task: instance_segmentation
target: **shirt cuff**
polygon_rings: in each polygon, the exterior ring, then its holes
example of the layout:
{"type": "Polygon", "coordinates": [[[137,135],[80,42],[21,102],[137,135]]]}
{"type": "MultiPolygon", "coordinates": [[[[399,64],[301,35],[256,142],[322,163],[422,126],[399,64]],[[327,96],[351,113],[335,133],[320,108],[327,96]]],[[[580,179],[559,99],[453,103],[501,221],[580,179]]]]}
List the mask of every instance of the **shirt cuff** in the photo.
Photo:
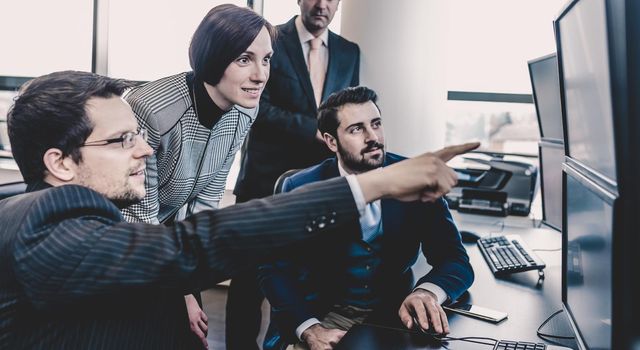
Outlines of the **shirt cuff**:
{"type": "Polygon", "coordinates": [[[431,292],[435,294],[437,299],[438,304],[442,304],[443,303],[447,300],[447,294],[442,288],[435,284],[429,282],[425,282],[415,287],[413,291],[415,291],[418,289],[423,289],[431,292]]]}
{"type": "Polygon", "coordinates": [[[351,190],[354,199],[358,210],[360,214],[360,216],[364,215],[366,207],[366,203],[360,186],[355,174],[351,174],[344,177],[347,179],[347,180],[351,190]]]}
{"type": "Polygon", "coordinates": [[[299,340],[305,342],[302,338],[302,333],[306,330],[312,326],[316,324],[320,324],[321,322],[316,318],[310,318],[302,323],[301,325],[296,328],[296,335],[299,340]]]}

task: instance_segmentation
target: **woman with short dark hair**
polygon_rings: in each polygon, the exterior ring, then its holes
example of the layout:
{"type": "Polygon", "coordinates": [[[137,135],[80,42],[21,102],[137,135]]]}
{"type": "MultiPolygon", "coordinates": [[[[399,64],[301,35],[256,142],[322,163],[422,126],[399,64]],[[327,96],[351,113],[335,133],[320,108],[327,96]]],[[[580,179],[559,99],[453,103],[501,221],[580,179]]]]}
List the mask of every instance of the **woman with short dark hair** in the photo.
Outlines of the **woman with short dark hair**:
{"type": "MultiPolygon", "coordinates": [[[[131,106],[141,127],[147,130],[149,143],[155,153],[146,160],[146,196],[141,202],[123,210],[124,217],[132,222],[166,223],[181,219],[204,209],[217,208],[224,192],[226,179],[235,155],[256,117],[260,97],[268,78],[275,30],[265,19],[249,9],[227,4],[213,7],[204,18],[193,35],[189,50],[190,65],[193,71],[181,73],[144,84],[129,91],[125,98],[131,106]]],[[[192,329],[206,345],[206,317],[192,296],[187,296],[186,300],[192,329]]]]}

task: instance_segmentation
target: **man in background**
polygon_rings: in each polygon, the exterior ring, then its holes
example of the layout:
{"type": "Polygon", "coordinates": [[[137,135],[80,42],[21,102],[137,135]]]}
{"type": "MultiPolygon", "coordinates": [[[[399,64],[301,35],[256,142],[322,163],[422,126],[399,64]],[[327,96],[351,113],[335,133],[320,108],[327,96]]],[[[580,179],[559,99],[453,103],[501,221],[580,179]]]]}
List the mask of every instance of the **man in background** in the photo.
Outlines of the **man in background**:
{"type": "MultiPolygon", "coordinates": [[[[455,300],[472,284],[474,274],[459,234],[444,199],[437,199],[432,202],[401,202],[388,197],[368,204],[357,225],[341,227],[345,234],[357,233],[358,239],[350,242],[339,242],[323,247],[319,245],[313,252],[305,252],[304,257],[290,258],[261,266],[259,270],[259,278],[262,289],[272,306],[271,323],[264,345],[265,350],[281,349],[283,344],[292,344],[291,349],[326,349],[334,347],[352,325],[364,322],[383,322],[393,327],[401,322],[404,327],[411,328],[415,326],[442,334],[449,333],[447,317],[440,305],[447,300],[455,300]],[[428,273],[417,271],[418,281],[414,282],[411,268],[417,259],[420,249],[432,268],[428,273]]],[[[318,127],[328,147],[336,156],[286,178],[283,184],[283,193],[304,185],[341,176],[360,174],[392,165],[406,158],[385,151],[383,122],[377,104],[377,96],[373,90],[361,86],[345,89],[333,94],[319,108],[318,127]]]]}
{"type": "MultiPolygon", "coordinates": [[[[349,86],[357,86],[359,82],[359,69],[360,53],[357,45],[328,30],[339,4],[340,0],[298,0],[300,14],[278,28],[279,36],[274,48],[274,55],[271,62],[271,74],[261,98],[258,117],[251,128],[235,190],[236,202],[243,202],[255,198],[261,198],[272,194],[276,180],[282,173],[290,169],[307,167],[317,163],[331,155],[317,131],[317,108],[324,99],[332,93],[349,86]]],[[[261,314],[260,308],[263,298],[258,289],[254,273],[232,279],[228,294],[226,326],[227,350],[258,350],[255,339],[259,331],[261,314]]]]}

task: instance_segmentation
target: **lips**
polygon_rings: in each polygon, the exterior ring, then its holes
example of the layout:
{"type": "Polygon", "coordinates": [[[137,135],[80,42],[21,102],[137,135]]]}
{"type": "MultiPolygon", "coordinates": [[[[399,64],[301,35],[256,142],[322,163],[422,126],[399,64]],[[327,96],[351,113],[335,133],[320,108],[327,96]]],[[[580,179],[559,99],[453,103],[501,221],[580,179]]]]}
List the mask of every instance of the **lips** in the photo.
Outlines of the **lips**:
{"type": "Polygon", "coordinates": [[[241,88],[243,91],[249,94],[254,96],[255,97],[259,97],[261,93],[262,88],[241,88]]]}
{"type": "Polygon", "coordinates": [[[144,176],[144,173],[145,167],[143,167],[138,170],[131,172],[130,176],[144,176]]]}

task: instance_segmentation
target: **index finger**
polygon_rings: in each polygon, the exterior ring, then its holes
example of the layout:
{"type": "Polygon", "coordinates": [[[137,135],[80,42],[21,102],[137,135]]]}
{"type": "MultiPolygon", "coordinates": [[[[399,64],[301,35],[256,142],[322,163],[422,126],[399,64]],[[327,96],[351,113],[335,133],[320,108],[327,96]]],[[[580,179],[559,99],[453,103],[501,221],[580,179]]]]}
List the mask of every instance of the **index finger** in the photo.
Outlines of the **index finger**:
{"type": "Polygon", "coordinates": [[[475,149],[480,146],[480,142],[472,142],[468,143],[449,146],[432,153],[436,156],[442,160],[442,161],[447,162],[457,155],[463,154],[475,149]]]}

